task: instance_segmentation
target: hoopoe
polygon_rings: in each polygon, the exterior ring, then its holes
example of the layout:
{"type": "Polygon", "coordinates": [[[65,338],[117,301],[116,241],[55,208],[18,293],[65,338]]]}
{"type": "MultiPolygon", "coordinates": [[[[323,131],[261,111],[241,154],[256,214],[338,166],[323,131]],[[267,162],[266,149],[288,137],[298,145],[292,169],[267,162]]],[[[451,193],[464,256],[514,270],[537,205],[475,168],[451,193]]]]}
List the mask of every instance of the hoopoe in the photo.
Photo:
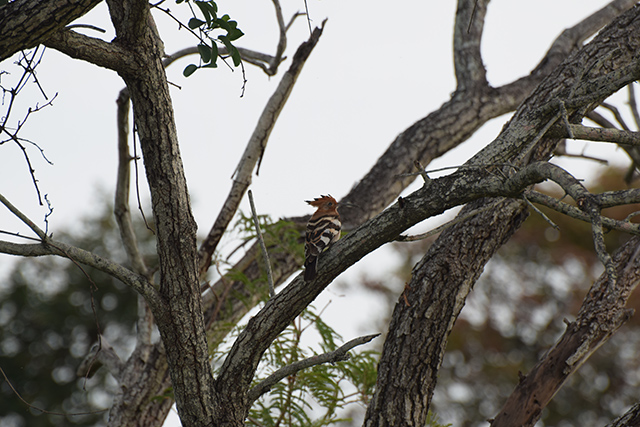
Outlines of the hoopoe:
{"type": "Polygon", "coordinates": [[[318,256],[330,245],[340,238],[341,222],[339,214],[337,210],[338,204],[336,200],[330,195],[324,195],[319,198],[306,202],[317,209],[308,222],[306,230],[305,245],[305,266],[304,281],[311,281],[316,276],[317,262],[318,256]]]}

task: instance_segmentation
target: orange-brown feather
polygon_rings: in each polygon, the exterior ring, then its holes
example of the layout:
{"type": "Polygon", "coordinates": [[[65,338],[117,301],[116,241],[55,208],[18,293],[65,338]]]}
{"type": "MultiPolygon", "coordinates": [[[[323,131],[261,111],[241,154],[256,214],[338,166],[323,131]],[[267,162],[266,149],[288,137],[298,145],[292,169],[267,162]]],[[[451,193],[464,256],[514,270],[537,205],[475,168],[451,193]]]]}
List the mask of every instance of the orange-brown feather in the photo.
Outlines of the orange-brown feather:
{"type": "Polygon", "coordinates": [[[309,204],[317,208],[307,224],[305,243],[305,280],[310,281],[315,277],[316,273],[317,258],[325,249],[339,239],[341,226],[340,217],[337,210],[338,204],[336,200],[329,195],[324,195],[319,198],[316,198],[312,201],[305,201],[309,204]]]}

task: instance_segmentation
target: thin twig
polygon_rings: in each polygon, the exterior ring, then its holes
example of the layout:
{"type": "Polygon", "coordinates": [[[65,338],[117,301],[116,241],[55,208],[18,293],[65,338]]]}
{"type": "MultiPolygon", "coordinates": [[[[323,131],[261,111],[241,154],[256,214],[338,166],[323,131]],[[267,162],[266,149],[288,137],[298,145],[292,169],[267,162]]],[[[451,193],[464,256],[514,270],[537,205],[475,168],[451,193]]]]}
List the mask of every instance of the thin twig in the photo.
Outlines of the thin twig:
{"type": "Polygon", "coordinates": [[[252,215],[257,236],[263,255],[266,266],[269,288],[269,292],[271,298],[275,296],[273,277],[271,266],[267,249],[260,228],[259,220],[258,216],[256,212],[252,191],[248,189],[248,195],[250,203],[252,215]]]}
{"type": "Polygon", "coordinates": [[[247,398],[248,406],[265,393],[269,391],[273,385],[277,383],[282,379],[294,374],[304,369],[321,364],[328,363],[333,363],[350,359],[348,351],[357,346],[365,344],[369,342],[381,334],[372,334],[353,339],[343,345],[334,351],[311,357],[291,364],[279,369],[251,389],[248,393],[247,398]]]}
{"type": "Polygon", "coordinates": [[[3,369],[0,366],[0,373],[12,391],[18,398],[24,404],[31,409],[38,411],[45,414],[51,415],[62,416],[85,415],[97,414],[105,412],[110,409],[105,409],[94,411],[85,412],[69,413],[65,413],[49,411],[40,408],[31,404],[24,399],[16,389],[10,381],[3,369]]]}
{"type": "MultiPolygon", "coordinates": [[[[576,207],[568,204],[548,195],[531,190],[529,190],[524,192],[528,200],[534,203],[540,204],[572,218],[587,222],[591,221],[590,217],[585,213],[576,207]]],[[[622,221],[602,216],[602,225],[609,229],[613,229],[636,235],[640,235],[640,224],[635,224],[626,219],[622,221]]]]}
{"type": "Polygon", "coordinates": [[[458,170],[483,170],[487,169],[491,167],[510,167],[516,170],[519,168],[510,163],[490,163],[492,164],[480,165],[479,166],[473,165],[460,165],[450,166],[434,169],[426,170],[422,170],[418,172],[410,173],[398,174],[394,176],[400,178],[422,175],[426,173],[427,174],[457,169],[458,170]]]}
{"type": "Polygon", "coordinates": [[[308,25],[310,33],[311,34],[313,33],[311,23],[307,1],[308,0],[304,0],[305,10],[305,11],[307,18],[308,25]]]}
{"type": "Polygon", "coordinates": [[[522,197],[530,208],[534,210],[537,213],[552,227],[557,230],[559,230],[559,226],[556,224],[546,215],[539,209],[529,201],[529,200],[524,193],[522,197]]]}

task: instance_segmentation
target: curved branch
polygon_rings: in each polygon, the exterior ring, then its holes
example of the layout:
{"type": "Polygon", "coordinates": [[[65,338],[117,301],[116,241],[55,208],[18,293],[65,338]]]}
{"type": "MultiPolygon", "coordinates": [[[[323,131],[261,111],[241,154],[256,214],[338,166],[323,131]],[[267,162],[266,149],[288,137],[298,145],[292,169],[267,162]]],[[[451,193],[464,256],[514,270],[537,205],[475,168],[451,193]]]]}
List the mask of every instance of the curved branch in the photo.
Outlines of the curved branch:
{"type": "Polygon", "coordinates": [[[100,39],[87,36],[68,29],[64,29],[50,35],[48,39],[43,42],[45,46],[55,49],[73,58],[83,60],[108,69],[123,73],[133,73],[138,69],[138,65],[135,61],[134,56],[128,51],[117,44],[104,41],[100,39]]]}
{"type": "Polygon", "coordinates": [[[36,244],[18,244],[4,241],[0,241],[0,253],[23,256],[24,257],[34,257],[50,255],[54,255],[69,259],[104,272],[126,284],[139,293],[145,298],[150,305],[157,308],[162,307],[162,303],[157,292],[144,277],[137,274],[119,264],[88,251],[60,242],[48,239],[44,243],[36,244]]]}

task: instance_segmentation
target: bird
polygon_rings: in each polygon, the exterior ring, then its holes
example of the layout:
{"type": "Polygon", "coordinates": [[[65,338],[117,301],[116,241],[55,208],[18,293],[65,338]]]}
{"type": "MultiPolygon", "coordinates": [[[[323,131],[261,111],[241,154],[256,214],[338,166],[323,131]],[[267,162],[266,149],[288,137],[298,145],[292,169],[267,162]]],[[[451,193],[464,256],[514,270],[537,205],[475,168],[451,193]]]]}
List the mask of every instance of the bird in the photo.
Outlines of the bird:
{"type": "Polygon", "coordinates": [[[315,278],[317,271],[317,260],[319,255],[329,246],[334,243],[340,238],[341,224],[340,216],[337,210],[338,206],[338,202],[331,195],[324,195],[311,201],[304,201],[317,209],[311,217],[306,227],[305,246],[305,266],[304,279],[307,283],[315,278]]]}

